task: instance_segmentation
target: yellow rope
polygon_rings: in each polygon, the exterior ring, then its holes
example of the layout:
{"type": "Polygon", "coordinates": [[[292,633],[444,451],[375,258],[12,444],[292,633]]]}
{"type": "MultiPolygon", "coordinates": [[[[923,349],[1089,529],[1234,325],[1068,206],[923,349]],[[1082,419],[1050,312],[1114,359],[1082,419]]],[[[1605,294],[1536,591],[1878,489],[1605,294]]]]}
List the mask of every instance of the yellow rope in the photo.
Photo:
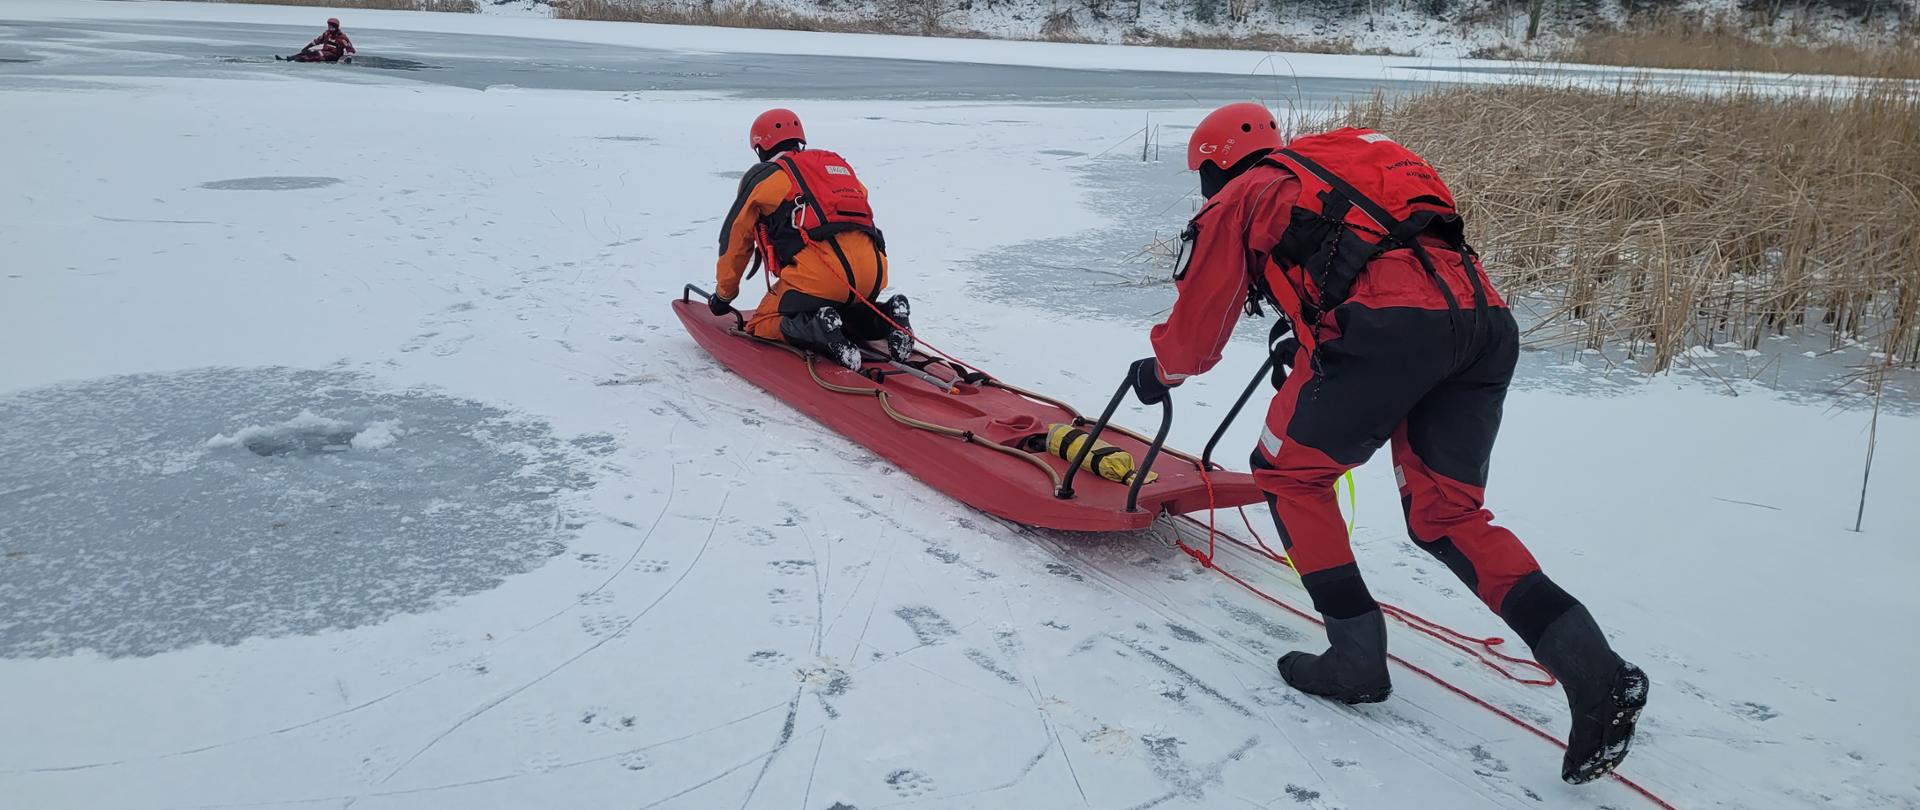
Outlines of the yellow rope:
{"type": "MultiPolygon", "coordinates": [[[[1082,422],[1086,421],[1083,415],[1066,402],[990,378],[985,383],[1000,388],[1027,398],[1059,408],[1067,413],[1074,419],[1082,422]]],[[[1152,439],[1142,434],[1120,425],[1109,422],[1105,430],[1115,432],[1145,444],[1151,444],[1152,439]]],[[[1202,469],[1201,460],[1197,457],[1173,447],[1162,445],[1162,454],[1174,457],[1193,464],[1196,469],[1202,469]]]]}

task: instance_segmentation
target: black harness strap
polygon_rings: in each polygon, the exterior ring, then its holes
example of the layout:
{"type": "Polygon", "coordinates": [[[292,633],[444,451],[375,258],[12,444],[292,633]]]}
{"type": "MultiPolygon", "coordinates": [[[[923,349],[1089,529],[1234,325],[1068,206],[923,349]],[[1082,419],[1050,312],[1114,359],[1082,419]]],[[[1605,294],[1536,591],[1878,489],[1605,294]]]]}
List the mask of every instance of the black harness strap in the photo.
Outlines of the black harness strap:
{"type": "MultiPolygon", "coordinates": [[[[856,276],[849,258],[839,244],[836,238],[830,238],[826,242],[831,248],[843,268],[850,297],[860,295],[856,276]]],[[[847,303],[851,303],[851,297],[847,303]]]]}
{"type": "MultiPolygon", "coordinates": [[[[1290,149],[1281,149],[1279,153],[1309,171],[1381,227],[1384,237],[1381,244],[1384,250],[1401,245],[1410,248],[1424,269],[1439,289],[1452,312],[1461,311],[1458,301],[1439,273],[1418,237],[1433,227],[1441,215],[1433,212],[1421,212],[1403,221],[1396,218],[1382,206],[1362,193],[1345,180],[1306,157],[1290,149]]],[[[1476,314],[1487,309],[1488,303],[1484,286],[1470,247],[1466,245],[1463,234],[1456,231],[1448,236],[1450,247],[1460,254],[1474,294],[1476,314]]]]}
{"type": "MultiPolygon", "coordinates": [[[[1070,463],[1078,452],[1075,446],[1076,441],[1088,436],[1088,432],[1078,428],[1070,428],[1063,436],[1058,450],[1055,454],[1070,463]]],[[[1097,472],[1100,464],[1103,460],[1117,453],[1124,452],[1120,447],[1110,445],[1093,449],[1087,456],[1085,466],[1097,472]]]]}
{"type": "Polygon", "coordinates": [[[1471,248],[1462,242],[1459,252],[1473,289],[1477,311],[1484,311],[1489,305],[1483,279],[1484,269],[1478,260],[1477,255],[1471,248]]]}

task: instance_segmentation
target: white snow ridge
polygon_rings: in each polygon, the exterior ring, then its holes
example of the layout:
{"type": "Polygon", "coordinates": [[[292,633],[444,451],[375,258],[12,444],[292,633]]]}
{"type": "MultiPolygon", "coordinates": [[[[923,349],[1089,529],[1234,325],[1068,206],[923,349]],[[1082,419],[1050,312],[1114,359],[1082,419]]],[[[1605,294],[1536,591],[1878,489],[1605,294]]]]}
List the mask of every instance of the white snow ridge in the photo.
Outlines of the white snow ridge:
{"type": "Polygon", "coordinates": [[[348,421],[320,416],[306,409],[295,416],[273,425],[245,427],[231,434],[217,434],[204,443],[210,449],[242,447],[261,455],[279,455],[295,451],[314,452],[338,452],[348,450],[372,451],[389,448],[407,433],[395,420],[376,420],[357,425],[348,421]]]}
{"type": "Polygon", "coordinates": [[[397,420],[381,420],[370,423],[364,428],[356,433],[351,441],[352,448],[356,450],[381,450],[389,448],[406,435],[406,431],[399,427],[397,420]]]}
{"type": "Polygon", "coordinates": [[[348,422],[319,416],[308,410],[302,410],[298,415],[276,424],[264,426],[251,426],[237,430],[233,435],[217,434],[204,443],[210,450],[240,446],[261,455],[277,455],[302,449],[309,451],[343,450],[356,445],[358,431],[348,422]]]}

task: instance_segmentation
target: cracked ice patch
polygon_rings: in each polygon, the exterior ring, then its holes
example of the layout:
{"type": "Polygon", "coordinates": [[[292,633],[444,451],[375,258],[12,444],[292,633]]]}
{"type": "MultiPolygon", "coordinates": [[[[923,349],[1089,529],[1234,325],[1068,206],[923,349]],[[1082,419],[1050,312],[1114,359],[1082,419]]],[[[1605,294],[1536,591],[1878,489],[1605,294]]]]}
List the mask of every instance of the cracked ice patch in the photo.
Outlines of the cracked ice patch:
{"type": "Polygon", "coordinates": [[[563,503],[567,493],[591,486],[575,451],[552,435],[545,424],[471,402],[419,390],[383,391],[358,374],[252,367],[124,376],[54,386],[0,396],[0,657],[49,657],[89,650],[111,657],[151,655],[200,643],[234,644],[252,637],[303,634],[372,624],[396,614],[429,610],[448,598],[485,590],[565,550],[563,503]]]}

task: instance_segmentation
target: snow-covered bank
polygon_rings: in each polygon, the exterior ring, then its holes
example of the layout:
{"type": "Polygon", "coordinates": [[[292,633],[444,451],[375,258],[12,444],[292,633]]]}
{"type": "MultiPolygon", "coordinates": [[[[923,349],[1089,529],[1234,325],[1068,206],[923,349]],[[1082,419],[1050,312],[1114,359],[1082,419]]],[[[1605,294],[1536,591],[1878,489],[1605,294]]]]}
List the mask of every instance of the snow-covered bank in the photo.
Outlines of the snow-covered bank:
{"type": "MultiPolygon", "coordinates": [[[[1291,78],[1334,78],[1389,82],[1500,82],[1538,80],[1612,86],[1641,77],[1671,85],[1707,90],[1734,86],[1788,89],[1826,87],[1849,80],[1823,76],[1696,71],[1518,62],[1462,58],[1452,55],[1423,57],[1289,53],[1023,41],[699,27],[545,19],[538,17],[358,10],[351,12],[349,30],[427,32],[597,44],[696,53],[815,55],[1088,70],[1271,76],[1279,83],[1291,78]]],[[[314,27],[319,12],[313,8],[143,0],[10,0],[0,18],[22,22],[84,20],[104,22],[153,20],[314,27]]]]}
{"type": "MultiPolygon", "coordinates": [[[[545,19],[505,16],[357,10],[350,13],[353,30],[435,31],[487,36],[505,36],[687,51],[805,55],[830,54],[873,58],[947,62],[964,62],[1083,69],[1161,71],[1241,74],[1265,69],[1272,56],[1266,53],[1100,45],[678,26],[545,19]]],[[[116,20],[167,19],[177,21],[230,22],[311,26],[321,12],[311,8],[238,4],[100,0],[13,0],[6,8],[4,18],[24,21],[69,19],[116,20]]],[[[1418,58],[1289,54],[1294,72],[1304,76],[1406,78],[1389,71],[1414,70],[1434,62],[1418,58]]]]}
{"type": "MultiPolygon", "coordinates": [[[[1537,57],[1553,54],[1582,37],[1617,26],[1644,25],[1657,16],[1687,15],[1721,22],[1751,38],[1814,46],[1856,43],[1897,44],[1908,32],[1903,23],[1920,8],[1905,0],[1863,8],[1840,2],[1813,2],[1789,8],[1775,7],[1771,25],[1760,20],[1760,8],[1733,0],[1696,0],[1669,6],[1608,2],[1544,6],[1539,35],[1528,38],[1528,5],[1487,0],[1401,0],[1397,2],[1350,2],[1264,3],[1241,0],[1160,0],[1153,2],[1109,0],[994,0],[976,3],[951,0],[864,0],[747,0],[738,3],[679,0],[605,0],[610,3],[672,15],[703,12],[782,15],[840,25],[865,23],[880,31],[921,32],[931,23],[955,35],[1000,39],[1138,44],[1198,39],[1209,42],[1266,40],[1296,43],[1300,50],[1458,58],[1493,52],[1537,57]]],[[[476,0],[474,8],[483,14],[545,15],[556,11],[548,0],[476,0]]]]}
{"type": "MultiPolygon", "coordinates": [[[[664,305],[686,283],[710,279],[716,227],[747,158],[740,131],[762,104],[679,94],[562,93],[282,79],[273,81],[91,80],[0,91],[9,185],[0,196],[0,345],[26,349],[0,353],[0,409],[35,405],[36,432],[0,443],[0,616],[95,613],[130,586],[241,636],[143,655],[96,652],[0,658],[0,794],[10,808],[352,805],[357,808],[708,807],[1641,807],[1617,784],[1575,790],[1557,782],[1557,751],[1416,678],[1398,682],[1393,703],[1351,711],[1286,693],[1269,668],[1279,651],[1318,644],[1313,629],[1232,588],[1151,537],[1034,538],[954,505],[728,375],[690,343],[664,305]],[[489,587],[423,594],[398,586],[435,582],[380,534],[329,535],[376,512],[436,526],[432,541],[483,553],[471,529],[494,529],[483,496],[408,513],[366,474],[367,500],[317,498],[291,487],[221,504],[205,531],[295,579],[308,565],[355,578],[323,607],[360,608],[368,591],[425,601],[366,624],[318,610],[290,632],[253,632],[239,583],[184,552],[149,547],[60,569],[26,591],[12,561],[51,551],[14,519],[24,498],[50,509],[108,480],[94,462],[180,488],[142,514],[155,532],[186,524],[179,510],[252,490],[211,478],[210,465],[378,464],[432,483],[516,451],[587,473],[594,483],[517,481],[550,510],[535,538],[560,549],[489,587]],[[244,402],[205,416],[96,430],[61,411],[110,383],[142,410],[181,416],[211,376],[244,402]],[[319,426],[320,453],[271,457],[205,444],[214,435],[298,433],[319,426]],[[394,419],[406,433],[384,450],[340,453],[324,419],[358,429],[394,419]],[[434,423],[418,408],[378,410],[416,393],[490,408],[434,423]],[[422,443],[441,437],[497,453],[429,457],[422,443]],[[72,454],[58,480],[28,462],[72,454]],[[115,375],[146,373],[166,384],[120,387],[115,375]],[[293,389],[255,380],[316,375],[293,389]],[[319,526],[291,544],[276,532],[319,526]]],[[[1916,793],[1915,650],[1897,635],[1920,614],[1904,575],[1916,570],[1920,419],[1884,417],[1866,532],[1850,533],[1865,415],[1659,379],[1601,399],[1534,389],[1514,395],[1495,468],[1493,505],[1657,681],[1643,744],[1626,769],[1686,808],[1911,807],[1916,793]]],[[[874,190],[897,270],[929,338],[999,373],[1091,407],[1147,347],[1143,319],[1060,310],[1048,296],[983,298],[965,260],[996,248],[1065,238],[1108,225],[1114,214],[1075,168],[1141,122],[1138,110],[867,101],[804,104],[815,141],[850,155],[874,190]]],[[[1477,634],[1504,633],[1435,561],[1407,545],[1384,463],[1361,471],[1359,551],[1380,593],[1477,634]]],[[[1396,636],[1397,649],[1549,728],[1562,720],[1557,692],[1510,687],[1439,646],[1396,636]]],[[[1197,447],[1258,362],[1253,344],[1234,344],[1222,369],[1181,389],[1178,444],[1197,447]]],[[[309,598],[267,586],[255,598],[278,615],[307,608],[309,598]]],[[[32,641],[84,641],[86,624],[36,624],[32,641]]],[[[525,468],[475,485],[485,496],[525,468]]],[[[1252,446],[1251,420],[1228,443],[1252,446]]]]}

